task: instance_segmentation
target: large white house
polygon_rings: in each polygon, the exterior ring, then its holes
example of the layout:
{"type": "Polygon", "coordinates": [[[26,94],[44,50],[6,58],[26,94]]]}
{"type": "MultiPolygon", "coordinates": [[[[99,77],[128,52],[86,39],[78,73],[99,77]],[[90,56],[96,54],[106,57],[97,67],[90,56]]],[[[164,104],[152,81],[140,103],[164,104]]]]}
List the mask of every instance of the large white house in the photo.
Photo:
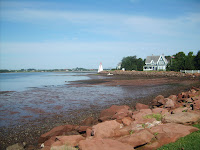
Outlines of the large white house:
{"type": "Polygon", "coordinates": [[[153,56],[147,56],[145,63],[145,66],[143,66],[143,71],[147,71],[158,70],[166,70],[167,64],[168,62],[164,55],[157,56],[151,55],[153,56]]]}

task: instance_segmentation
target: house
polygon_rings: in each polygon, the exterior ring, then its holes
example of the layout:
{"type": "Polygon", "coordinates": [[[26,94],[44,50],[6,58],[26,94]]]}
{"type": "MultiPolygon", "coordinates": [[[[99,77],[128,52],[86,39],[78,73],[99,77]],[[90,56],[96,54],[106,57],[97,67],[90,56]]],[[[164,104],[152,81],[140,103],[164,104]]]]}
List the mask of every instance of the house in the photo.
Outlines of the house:
{"type": "Polygon", "coordinates": [[[147,71],[158,70],[166,70],[167,64],[168,62],[164,55],[157,56],[151,55],[153,56],[147,56],[145,63],[145,66],[143,66],[143,71],[147,71]]]}

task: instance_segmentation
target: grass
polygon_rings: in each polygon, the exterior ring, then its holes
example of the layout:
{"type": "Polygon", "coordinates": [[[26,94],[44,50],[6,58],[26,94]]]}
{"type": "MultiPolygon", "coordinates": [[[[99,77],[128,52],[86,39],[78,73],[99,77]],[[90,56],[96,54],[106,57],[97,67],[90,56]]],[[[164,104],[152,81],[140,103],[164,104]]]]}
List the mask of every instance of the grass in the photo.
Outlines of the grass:
{"type": "MultiPolygon", "coordinates": [[[[176,142],[165,145],[157,149],[158,150],[200,150],[200,130],[198,131],[194,132],[184,137],[183,137],[176,141],[176,142]]],[[[200,124],[196,124],[192,126],[199,128],[200,129],[200,124]]]]}
{"type": "Polygon", "coordinates": [[[160,114],[152,114],[144,116],[145,119],[149,119],[154,118],[158,121],[161,121],[162,119],[162,115],[160,114]]]}

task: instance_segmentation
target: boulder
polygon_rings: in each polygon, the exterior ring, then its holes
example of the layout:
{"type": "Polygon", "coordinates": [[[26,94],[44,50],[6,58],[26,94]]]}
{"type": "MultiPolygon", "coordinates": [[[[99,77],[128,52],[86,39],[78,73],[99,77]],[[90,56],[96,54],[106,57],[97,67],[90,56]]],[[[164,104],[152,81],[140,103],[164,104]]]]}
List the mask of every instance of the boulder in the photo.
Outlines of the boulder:
{"type": "Polygon", "coordinates": [[[175,95],[170,95],[168,98],[174,101],[177,101],[177,96],[175,95]]]}
{"type": "Polygon", "coordinates": [[[166,123],[168,124],[159,125],[151,128],[150,131],[151,132],[154,134],[156,134],[156,137],[157,141],[149,145],[144,146],[143,150],[144,149],[152,150],[150,149],[156,149],[162,146],[163,145],[173,142],[174,142],[180,138],[181,137],[183,137],[191,133],[191,132],[198,131],[198,128],[197,128],[190,126],[183,125],[179,124],[171,123],[166,123]]]}
{"type": "Polygon", "coordinates": [[[38,143],[43,143],[47,140],[54,136],[57,136],[62,135],[73,130],[74,130],[74,126],[72,125],[62,125],[64,126],[59,126],[54,128],[48,132],[41,135],[38,141],[38,143]]]}
{"type": "Polygon", "coordinates": [[[95,122],[94,118],[93,117],[89,117],[87,118],[80,123],[81,126],[90,126],[94,124],[95,122]]]}
{"type": "Polygon", "coordinates": [[[52,137],[46,141],[45,140],[44,145],[45,147],[50,146],[54,143],[55,143],[56,139],[56,136],[54,136],[52,137]]]}
{"type": "Polygon", "coordinates": [[[24,145],[20,143],[17,143],[13,145],[7,147],[6,150],[25,150],[24,147],[24,145]]]}
{"type": "Polygon", "coordinates": [[[110,120],[116,113],[122,109],[124,109],[129,110],[130,108],[130,107],[125,105],[121,106],[113,105],[109,108],[101,111],[99,120],[103,121],[108,120],[110,120]]]}
{"type": "Polygon", "coordinates": [[[137,147],[141,145],[143,145],[149,143],[150,143],[150,142],[154,136],[152,133],[147,130],[144,129],[144,130],[137,131],[134,133],[130,135],[119,138],[118,141],[131,145],[133,147],[137,147]]]}
{"type": "Polygon", "coordinates": [[[187,112],[188,108],[186,107],[181,107],[177,108],[173,110],[172,109],[172,114],[180,113],[185,112],[187,112]]]}
{"type": "Polygon", "coordinates": [[[160,106],[166,103],[164,101],[164,96],[160,95],[159,95],[152,101],[152,105],[155,106],[160,106]]]}
{"type": "Polygon", "coordinates": [[[119,120],[125,118],[123,117],[131,116],[132,115],[132,111],[131,111],[127,109],[123,109],[119,110],[116,114],[112,116],[112,119],[118,119],[119,120]]]}
{"type": "Polygon", "coordinates": [[[80,132],[78,133],[84,133],[82,132],[86,133],[87,128],[92,128],[88,126],[78,126],[76,129],[76,131],[80,132]]]}
{"type": "Polygon", "coordinates": [[[164,116],[163,121],[163,122],[172,123],[188,124],[191,124],[199,120],[200,119],[200,115],[195,113],[187,112],[181,112],[179,113],[171,114],[164,116]]]}
{"type": "Polygon", "coordinates": [[[136,110],[147,109],[149,109],[149,106],[144,104],[138,103],[136,105],[136,110]]]}
{"type": "Polygon", "coordinates": [[[77,149],[71,146],[63,145],[61,146],[55,146],[51,147],[51,149],[49,150],[77,150],[77,149]]]}
{"type": "Polygon", "coordinates": [[[167,108],[174,108],[175,106],[175,101],[171,100],[173,99],[165,98],[165,100],[164,98],[165,102],[164,106],[167,108]]]}
{"type": "Polygon", "coordinates": [[[79,146],[80,150],[133,150],[135,149],[131,146],[127,144],[122,143],[116,140],[108,139],[104,139],[94,138],[96,139],[91,139],[83,140],[79,142],[79,146]]]}
{"type": "Polygon", "coordinates": [[[143,120],[144,118],[144,116],[151,114],[152,114],[152,110],[150,109],[141,109],[139,112],[135,113],[134,112],[132,118],[135,120],[143,120]]]}
{"type": "Polygon", "coordinates": [[[133,119],[129,117],[126,117],[122,119],[122,123],[126,126],[130,125],[133,120],[133,119]]]}
{"type": "Polygon", "coordinates": [[[200,100],[196,100],[195,102],[194,100],[194,104],[193,107],[194,105],[194,110],[200,110],[200,100]]]}
{"type": "Polygon", "coordinates": [[[160,114],[165,115],[170,114],[167,109],[161,108],[155,108],[151,110],[153,111],[152,112],[155,114],[160,114]]]}
{"type": "Polygon", "coordinates": [[[120,129],[121,125],[121,124],[114,120],[109,120],[111,121],[106,121],[93,126],[92,129],[92,134],[94,134],[94,137],[106,138],[113,137],[115,135],[115,131],[116,129],[120,129]]]}
{"type": "Polygon", "coordinates": [[[80,135],[72,135],[70,136],[56,136],[56,142],[51,145],[54,146],[60,146],[64,145],[71,146],[73,147],[78,145],[79,141],[86,139],[82,136],[80,135]]]}

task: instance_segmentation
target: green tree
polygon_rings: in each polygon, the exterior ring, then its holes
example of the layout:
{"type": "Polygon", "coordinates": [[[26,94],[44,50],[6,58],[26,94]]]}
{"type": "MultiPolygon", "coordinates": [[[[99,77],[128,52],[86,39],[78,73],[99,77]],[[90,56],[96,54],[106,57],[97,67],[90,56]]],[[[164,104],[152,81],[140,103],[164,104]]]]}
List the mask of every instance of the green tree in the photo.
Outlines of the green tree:
{"type": "Polygon", "coordinates": [[[184,69],[187,70],[194,70],[195,68],[194,63],[195,65],[194,61],[195,55],[194,57],[193,52],[189,52],[187,56],[185,58],[185,64],[184,69]]]}
{"type": "Polygon", "coordinates": [[[194,58],[194,65],[196,70],[200,70],[200,49],[197,54],[194,58]]]}
{"type": "Polygon", "coordinates": [[[136,56],[127,56],[129,57],[124,57],[122,60],[121,68],[125,68],[127,70],[133,70],[142,71],[143,70],[144,62],[140,57],[138,60],[136,56]]]}
{"type": "Polygon", "coordinates": [[[177,71],[184,70],[185,68],[185,60],[186,56],[184,52],[180,52],[174,55],[175,58],[172,58],[170,64],[168,65],[168,69],[166,70],[177,71]]]}

